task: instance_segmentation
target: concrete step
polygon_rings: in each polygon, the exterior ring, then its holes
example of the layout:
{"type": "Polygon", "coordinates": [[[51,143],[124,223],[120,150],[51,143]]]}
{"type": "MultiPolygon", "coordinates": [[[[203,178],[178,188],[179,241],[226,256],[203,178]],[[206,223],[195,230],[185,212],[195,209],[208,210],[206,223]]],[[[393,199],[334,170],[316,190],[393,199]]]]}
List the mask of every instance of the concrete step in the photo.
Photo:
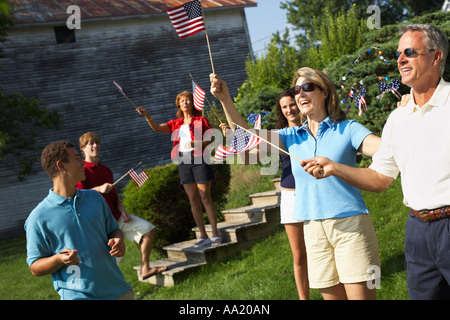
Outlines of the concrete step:
{"type": "Polygon", "coordinates": [[[262,206],[273,205],[278,204],[280,200],[281,192],[280,190],[271,190],[264,192],[256,193],[248,195],[248,196],[251,200],[252,205],[257,206],[262,206]]]}
{"type": "MultiPolygon", "coordinates": [[[[249,195],[251,201],[251,205],[222,211],[226,221],[218,223],[218,230],[222,240],[222,244],[215,246],[209,246],[197,248],[194,247],[196,239],[181,242],[168,245],[163,248],[167,253],[167,259],[155,261],[151,261],[151,267],[169,266],[168,270],[144,280],[140,278],[140,281],[146,282],[158,286],[173,286],[177,283],[185,279],[195,270],[199,267],[208,263],[213,263],[225,261],[236,256],[243,250],[247,250],[256,242],[265,237],[276,232],[280,229],[280,219],[279,204],[280,198],[279,179],[272,179],[276,190],[257,193],[249,195]]],[[[208,236],[212,238],[211,225],[205,225],[208,236]]],[[[201,236],[197,227],[193,228],[197,239],[201,236]]],[[[139,277],[140,267],[137,265],[136,269],[139,277]]]]}
{"type": "Polygon", "coordinates": [[[275,179],[271,179],[271,182],[274,184],[275,190],[281,190],[281,178],[273,178],[275,179]]]}
{"type": "MultiPolygon", "coordinates": [[[[151,267],[169,266],[168,270],[144,280],[140,278],[138,280],[159,286],[173,286],[186,278],[199,267],[208,263],[214,263],[227,260],[231,257],[236,256],[240,251],[239,243],[235,241],[225,243],[215,246],[209,246],[197,248],[193,247],[196,241],[195,239],[169,245],[163,248],[168,253],[168,257],[169,258],[150,262],[151,267]]],[[[140,271],[140,266],[135,266],[134,269],[137,270],[138,278],[140,271]]]]}
{"type": "MultiPolygon", "coordinates": [[[[280,227],[279,220],[279,207],[274,206],[271,208],[264,208],[265,213],[269,219],[265,221],[241,223],[219,223],[218,227],[221,234],[223,243],[219,245],[196,248],[194,246],[196,239],[168,245],[163,248],[167,253],[167,259],[151,261],[151,267],[160,266],[170,266],[168,270],[144,280],[139,280],[158,286],[173,286],[177,283],[183,280],[198,267],[202,265],[226,261],[238,255],[241,251],[250,249],[253,244],[265,237],[278,231],[280,227]]],[[[207,232],[210,233],[210,225],[206,225],[207,232]]],[[[140,266],[135,267],[139,276],[140,266]]]]}
{"type": "Polygon", "coordinates": [[[153,267],[157,267],[168,266],[169,269],[161,273],[146,279],[145,280],[140,277],[140,266],[135,266],[134,268],[137,272],[139,279],[139,281],[148,283],[153,285],[160,286],[168,287],[173,286],[186,278],[187,275],[195,270],[199,267],[206,264],[206,262],[186,261],[180,261],[168,259],[162,259],[164,260],[151,261],[150,266],[153,267]]]}

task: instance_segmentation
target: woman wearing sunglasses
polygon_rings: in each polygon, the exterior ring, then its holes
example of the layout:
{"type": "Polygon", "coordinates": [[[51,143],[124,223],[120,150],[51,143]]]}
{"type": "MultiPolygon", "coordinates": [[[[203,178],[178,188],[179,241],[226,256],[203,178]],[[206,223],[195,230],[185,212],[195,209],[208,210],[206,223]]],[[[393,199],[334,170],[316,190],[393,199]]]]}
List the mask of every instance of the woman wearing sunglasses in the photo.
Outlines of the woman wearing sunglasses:
{"type": "MultiPolygon", "coordinates": [[[[291,168],[291,161],[288,155],[281,153],[280,158],[282,165],[280,208],[280,223],[284,225],[290,244],[293,257],[293,263],[294,273],[298,294],[300,300],[309,300],[309,288],[306,258],[306,251],[303,233],[303,221],[294,218],[295,181],[291,168]]],[[[300,113],[296,103],[294,94],[292,88],[288,88],[281,92],[277,101],[276,108],[277,121],[276,126],[277,130],[288,127],[298,127],[300,124],[300,113]]],[[[231,99],[226,83],[221,80],[221,92],[216,94],[221,94],[222,99],[231,99]]],[[[211,75],[212,90],[215,90],[215,84],[219,80],[216,75],[211,75]]],[[[238,113],[239,121],[244,129],[249,129],[248,125],[238,113]]],[[[225,134],[229,127],[221,123],[221,127],[225,134]]],[[[260,149],[252,149],[251,153],[258,153],[260,149]]]]}
{"type": "MultiPolygon", "coordinates": [[[[295,180],[295,204],[294,219],[304,220],[304,233],[308,264],[308,275],[310,287],[319,289],[324,299],[376,299],[376,290],[367,283],[373,279],[374,272],[379,271],[380,263],[377,239],[370,217],[359,190],[338,179],[329,179],[317,180],[304,170],[297,159],[291,158],[292,170],[295,180]]],[[[295,101],[301,112],[301,126],[284,128],[278,131],[280,146],[299,159],[309,159],[315,156],[323,155],[349,165],[355,166],[358,151],[371,157],[378,149],[381,140],[355,121],[346,119],[346,113],[340,109],[336,88],[323,72],[309,68],[302,68],[297,71],[294,84],[295,101]]],[[[222,103],[229,123],[233,122],[239,125],[245,125],[230,98],[222,90],[223,81],[212,74],[211,79],[212,84],[211,91],[222,103]]]]}

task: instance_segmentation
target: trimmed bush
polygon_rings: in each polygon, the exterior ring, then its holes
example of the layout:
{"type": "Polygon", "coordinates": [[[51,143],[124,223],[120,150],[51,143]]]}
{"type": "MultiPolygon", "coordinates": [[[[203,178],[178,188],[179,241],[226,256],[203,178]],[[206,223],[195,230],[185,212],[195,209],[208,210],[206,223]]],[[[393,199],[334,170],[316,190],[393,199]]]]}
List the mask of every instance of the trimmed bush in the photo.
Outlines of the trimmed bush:
{"type": "MultiPolygon", "coordinates": [[[[122,194],[123,204],[127,211],[152,223],[156,227],[155,231],[154,248],[160,249],[167,244],[179,242],[186,240],[192,237],[191,229],[195,226],[188,197],[180,183],[177,165],[171,163],[166,165],[145,169],[149,178],[140,189],[132,180],[124,187],[122,194]]],[[[212,185],[211,191],[213,199],[219,217],[220,219],[220,210],[224,206],[229,188],[230,176],[230,170],[229,165],[224,164],[222,165],[213,165],[213,169],[215,176],[215,180],[212,185]]]]}

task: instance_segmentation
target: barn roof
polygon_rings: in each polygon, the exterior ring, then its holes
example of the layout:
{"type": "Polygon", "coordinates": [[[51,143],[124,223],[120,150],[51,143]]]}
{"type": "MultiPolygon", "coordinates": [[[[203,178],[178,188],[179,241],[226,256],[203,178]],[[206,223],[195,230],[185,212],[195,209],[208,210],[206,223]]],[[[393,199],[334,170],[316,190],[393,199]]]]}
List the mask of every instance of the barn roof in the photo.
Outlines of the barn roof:
{"type": "MultiPolygon", "coordinates": [[[[82,21],[84,20],[122,18],[140,16],[145,16],[159,14],[166,14],[166,10],[190,1],[188,0],[88,0],[8,0],[13,6],[13,16],[17,24],[27,24],[46,23],[65,22],[69,15],[66,11],[69,5],[76,5],[80,7],[82,21]]],[[[208,9],[257,6],[257,2],[250,0],[203,0],[202,2],[204,9],[208,9]]]]}

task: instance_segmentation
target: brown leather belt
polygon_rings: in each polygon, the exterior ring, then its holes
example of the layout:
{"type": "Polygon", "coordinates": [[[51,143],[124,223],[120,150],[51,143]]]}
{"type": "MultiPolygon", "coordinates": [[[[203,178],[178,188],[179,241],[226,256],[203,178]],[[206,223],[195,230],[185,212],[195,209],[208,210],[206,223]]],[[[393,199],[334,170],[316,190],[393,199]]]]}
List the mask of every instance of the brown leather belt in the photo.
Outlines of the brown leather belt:
{"type": "Polygon", "coordinates": [[[425,210],[421,211],[411,210],[412,214],[416,217],[420,219],[425,222],[428,222],[444,218],[450,218],[450,206],[449,206],[438,209],[430,210],[425,210]]]}

